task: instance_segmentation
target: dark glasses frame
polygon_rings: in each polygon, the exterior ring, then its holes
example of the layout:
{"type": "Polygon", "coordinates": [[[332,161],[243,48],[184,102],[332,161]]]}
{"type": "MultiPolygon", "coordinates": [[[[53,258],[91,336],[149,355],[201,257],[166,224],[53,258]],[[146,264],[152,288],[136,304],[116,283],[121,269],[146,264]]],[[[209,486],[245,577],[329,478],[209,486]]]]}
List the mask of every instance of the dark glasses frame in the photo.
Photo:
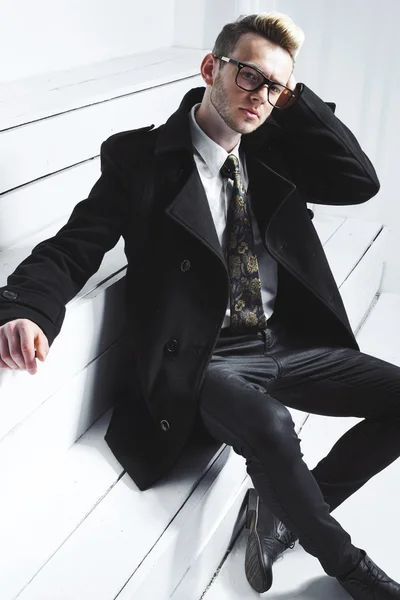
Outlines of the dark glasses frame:
{"type": "Polygon", "coordinates": [[[275,82],[266,77],[259,69],[251,65],[223,56],[213,55],[214,57],[227,63],[231,63],[238,68],[235,79],[235,82],[237,86],[245,91],[254,92],[259,90],[265,85],[267,85],[268,91],[268,103],[275,108],[280,109],[285,108],[295,100],[297,96],[295,92],[289,88],[278,82],[275,82]],[[241,70],[245,67],[254,70],[262,77],[262,82],[254,88],[250,89],[244,87],[238,84],[238,77],[241,70]],[[278,100],[279,104],[274,104],[269,100],[270,87],[273,87],[274,85],[283,88],[278,100]],[[282,94],[284,97],[281,101],[282,94]]]}

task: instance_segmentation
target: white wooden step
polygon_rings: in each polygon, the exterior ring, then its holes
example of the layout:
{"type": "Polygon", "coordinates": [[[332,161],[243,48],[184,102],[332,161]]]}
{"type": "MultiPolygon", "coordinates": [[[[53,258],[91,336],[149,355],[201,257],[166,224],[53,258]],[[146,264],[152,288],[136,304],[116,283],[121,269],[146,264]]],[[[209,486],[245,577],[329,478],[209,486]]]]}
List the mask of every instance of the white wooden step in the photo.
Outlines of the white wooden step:
{"type": "Polygon", "coordinates": [[[199,65],[206,51],[196,49],[177,47],[168,47],[78,67],[71,70],[48,73],[1,84],[0,89],[0,131],[72,110],[153,87],[164,85],[172,80],[177,81],[199,73],[199,65]]]}
{"type": "MultiPolygon", "coordinates": [[[[357,330],[380,287],[386,251],[389,228],[383,228],[379,223],[371,221],[361,221],[354,219],[346,219],[325,244],[324,248],[329,263],[342,297],[353,331],[357,330]]],[[[318,216],[315,220],[318,224],[318,216]]]]}
{"type": "MultiPolygon", "coordinates": [[[[398,516],[398,498],[400,491],[400,462],[396,461],[386,469],[376,476],[338,508],[333,515],[349,532],[355,544],[365,549],[374,561],[396,580],[400,582],[400,570],[398,558],[397,541],[400,535],[400,520],[398,516]],[[385,536],[384,532],[390,523],[390,534],[385,536]],[[382,529],[382,513],[386,524],[382,529]]],[[[327,600],[344,600],[348,597],[334,579],[327,576],[317,560],[296,544],[295,548],[286,552],[274,565],[274,583],[267,597],[272,600],[299,597],[309,600],[320,598],[327,600]]],[[[384,293],[380,295],[376,304],[360,330],[357,338],[362,351],[400,366],[400,350],[398,342],[400,331],[400,295],[384,293]]],[[[237,542],[214,580],[202,596],[203,600],[251,600],[260,596],[249,587],[244,572],[244,558],[248,532],[243,530],[237,542]]],[[[310,415],[301,432],[303,458],[311,469],[327,453],[341,435],[360,420],[355,418],[334,418],[310,415]]],[[[194,596],[198,600],[201,596],[194,596]]]]}
{"type": "Polygon", "coordinates": [[[0,248],[6,248],[70,213],[76,203],[86,197],[100,174],[98,157],[101,143],[115,132],[139,128],[153,124],[160,125],[177,109],[184,94],[201,83],[199,77],[190,77],[123,97],[114,99],[32,123],[22,128],[16,128],[0,134],[0,162],[3,174],[0,185],[0,221],[2,225],[0,248]],[[160,104],[160,94],[163,100],[160,104]]]}
{"type": "MultiPolygon", "coordinates": [[[[34,235],[53,225],[61,219],[65,222],[77,203],[87,197],[94,184],[100,176],[100,161],[98,157],[47,177],[15,189],[0,196],[0,221],[2,225],[0,244],[0,251],[4,251],[13,246],[18,245],[22,259],[30,251],[26,245],[34,235]]],[[[2,264],[6,266],[6,260],[2,264]]]]}
{"type": "Polygon", "coordinates": [[[122,477],[44,566],[18,597],[25,600],[71,600],[77,600],[95,597],[99,600],[109,600],[113,598],[143,600],[154,596],[162,600],[169,598],[189,566],[193,556],[206,545],[218,520],[222,519],[231,502],[238,508],[247,489],[242,484],[245,477],[242,461],[237,455],[225,448],[205,464],[193,469],[194,456],[186,456],[169,481],[145,492],[138,492],[127,476],[122,477]],[[232,498],[232,490],[236,490],[236,497],[232,498]]]}
{"type": "MultiPolygon", "coordinates": [[[[114,344],[82,370],[55,393],[44,401],[21,422],[0,440],[0,469],[2,480],[2,497],[18,495],[27,482],[34,480],[43,471],[52,467],[59,457],[75,443],[81,436],[110,406],[122,374],[119,366],[123,361],[126,348],[123,341],[114,344]]],[[[14,397],[14,402],[18,404],[18,397],[14,397]]]]}
{"type": "MultiPolygon", "coordinates": [[[[140,492],[122,470],[103,439],[110,417],[108,412],[65,454],[38,477],[26,482],[12,497],[9,493],[0,499],[1,514],[8,516],[0,522],[0,558],[3,566],[0,572],[0,592],[2,600],[13,600],[42,568],[47,569],[63,546],[78,529],[80,534],[94,527],[93,534],[82,545],[78,540],[80,559],[73,569],[77,575],[82,572],[87,557],[85,548],[92,539],[100,551],[92,556],[95,586],[106,586],[104,598],[110,598],[106,581],[111,580],[111,586],[120,588],[154,545],[203,477],[208,477],[211,468],[215,478],[226,461],[227,451],[222,455],[218,445],[206,447],[198,443],[193,445],[172,471],[168,480],[146,492],[140,492]],[[115,551],[122,551],[124,564],[122,571],[127,573],[124,580],[117,569],[114,577],[115,551]],[[106,569],[95,561],[108,552],[112,567],[109,578],[106,569]],[[114,535],[121,545],[109,542],[114,535]]],[[[37,598],[63,598],[62,593],[53,596],[50,587],[48,592],[40,592],[37,598]]],[[[78,596],[65,594],[65,598],[91,597],[83,587],[78,596]]],[[[72,580],[70,571],[67,567],[64,577],[72,580]]],[[[56,575],[54,585],[64,585],[56,575]]]]}
{"type": "Polygon", "coordinates": [[[177,110],[182,98],[187,91],[202,84],[202,79],[196,75],[173,81],[174,73],[170,73],[171,80],[158,87],[153,87],[116,98],[108,98],[102,102],[80,108],[16,128],[0,133],[0,161],[3,171],[0,186],[0,193],[85,161],[98,155],[101,143],[111,135],[119,131],[129,130],[151,125],[158,126],[165,122],[170,115],[177,110]]]}
{"type": "Polygon", "coordinates": [[[5,600],[14,599],[84,519],[89,512],[114,485],[122,474],[122,469],[104,441],[104,436],[110,417],[109,413],[102,418],[61,458],[30,480],[3,495],[0,499],[0,509],[3,516],[0,522],[0,558],[2,565],[0,572],[0,595],[5,600]]]}

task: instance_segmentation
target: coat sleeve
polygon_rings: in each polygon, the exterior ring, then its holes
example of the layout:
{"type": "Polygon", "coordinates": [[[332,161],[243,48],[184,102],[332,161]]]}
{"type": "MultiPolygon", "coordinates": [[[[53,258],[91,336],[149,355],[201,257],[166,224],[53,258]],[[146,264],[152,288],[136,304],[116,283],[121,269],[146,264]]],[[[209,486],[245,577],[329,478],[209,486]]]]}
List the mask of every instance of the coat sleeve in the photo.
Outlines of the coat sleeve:
{"type": "Polygon", "coordinates": [[[309,202],[331,205],[359,204],[372,198],[379,191],[380,185],[374,168],[353,134],[334,114],[334,106],[323,101],[304,84],[297,84],[301,94],[295,104],[286,110],[274,110],[273,117],[284,133],[282,151],[290,165],[293,181],[300,190],[304,192],[309,202]]]}
{"type": "Polygon", "coordinates": [[[31,255],[26,258],[7,279],[7,285],[0,289],[0,324],[19,318],[26,318],[35,322],[41,327],[51,344],[60,331],[65,315],[65,304],[76,295],[86,282],[98,269],[105,253],[117,244],[123,229],[123,224],[126,220],[126,189],[121,172],[118,168],[114,157],[116,153],[112,137],[101,146],[101,175],[87,198],[76,205],[66,225],[61,228],[56,235],[38,244],[32,251],[31,255]]]}

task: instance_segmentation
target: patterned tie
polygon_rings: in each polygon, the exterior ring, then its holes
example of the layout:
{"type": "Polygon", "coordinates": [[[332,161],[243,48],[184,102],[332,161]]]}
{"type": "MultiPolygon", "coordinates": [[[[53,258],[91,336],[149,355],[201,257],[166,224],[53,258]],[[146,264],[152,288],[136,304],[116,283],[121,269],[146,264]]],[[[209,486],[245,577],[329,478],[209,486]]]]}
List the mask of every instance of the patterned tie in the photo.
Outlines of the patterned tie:
{"type": "Polygon", "coordinates": [[[240,332],[264,330],[267,324],[262,302],[261,291],[261,285],[258,268],[258,262],[254,247],[254,240],[248,199],[240,175],[238,158],[231,154],[227,158],[221,170],[221,175],[232,178],[234,183],[232,197],[228,211],[227,220],[228,246],[227,251],[228,269],[230,280],[230,292],[231,330],[240,332]]]}

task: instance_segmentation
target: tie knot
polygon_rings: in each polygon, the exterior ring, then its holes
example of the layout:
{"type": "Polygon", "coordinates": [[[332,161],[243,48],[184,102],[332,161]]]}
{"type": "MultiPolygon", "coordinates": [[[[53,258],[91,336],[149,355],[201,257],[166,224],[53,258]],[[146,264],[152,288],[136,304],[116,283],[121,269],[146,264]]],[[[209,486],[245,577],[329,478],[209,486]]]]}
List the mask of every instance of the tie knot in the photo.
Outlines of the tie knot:
{"type": "Polygon", "coordinates": [[[227,158],[221,169],[221,172],[222,176],[227,177],[233,179],[235,174],[239,174],[239,162],[238,158],[234,155],[230,153],[227,158]]]}

